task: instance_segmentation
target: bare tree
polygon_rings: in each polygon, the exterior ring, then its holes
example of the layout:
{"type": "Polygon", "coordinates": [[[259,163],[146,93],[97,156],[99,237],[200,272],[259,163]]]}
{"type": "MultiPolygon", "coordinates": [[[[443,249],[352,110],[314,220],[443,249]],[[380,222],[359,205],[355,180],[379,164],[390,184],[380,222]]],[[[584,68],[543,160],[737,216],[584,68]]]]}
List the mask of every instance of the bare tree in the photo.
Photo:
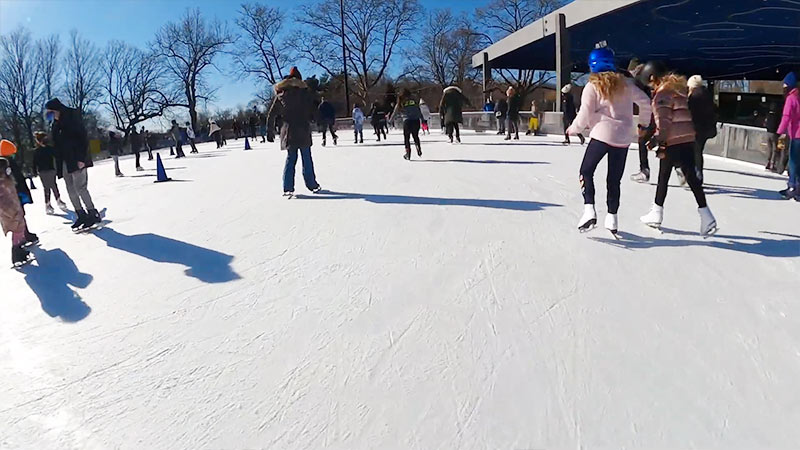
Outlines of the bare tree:
{"type": "Polygon", "coordinates": [[[120,41],[110,41],[104,53],[102,68],[103,76],[104,104],[113,118],[115,127],[122,132],[126,138],[136,125],[149,119],[162,116],[167,108],[175,103],[174,94],[169,93],[166,68],[162,64],[157,55],[142,50],[120,41]]]}
{"type": "Polygon", "coordinates": [[[36,43],[31,39],[31,34],[26,28],[19,28],[9,34],[0,37],[0,111],[3,115],[3,119],[10,122],[10,127],[14,140],[20,148],[20,155],[24,162],[24,151],[33,147],[33,130],[35,121],[41,120],[41,95],[37,85],[39,77],[39,67],[36,61],[36,43]]]}
{"type": "Polygon", "coordinates": [[[199,101],[207,100],[211,92],[205,82],[204,76],[208,67],[213,66],[214,60],[229,45],[235,43],[235,37],[229,30],[226,25],[218,20],[206,21],[202,16],[198,8],[188,10],[178,22],[167,23],[157,32],[154,45],[155,52],[161,56],[174,80],[181,88],[186,102],[174,105],[188,108],[192,127],[197,130],[197,106],[199,101]],[[197,90],[203,90],[204,94],[199,94],[197,90]]]}
{"type": "MultiPolygon", "coordinates": [[[[475,14],[477,22],[489,33],[475,33],[478,37],[484,40],[483,44],[490,44],[522,29],[526,26],[566,4],[569,0],[492,0],[486,7],[478,9],[475,14]]],[[[508,84],[515,86],[516,90],[524,97],[555,77],[553,73],[529,70],[499,70],[500,77],[508,84]]]]}
{"type": "Polygon", "coordinates": [[[258,4],[242,4],[239,13],[236,23],[244,34],[244,38],[239,40],[238,45],[234,53],[234,59],[241,68],[242,74],[252,76],[259,80],[273,85],[282,78],[288,63],[288,47],[283,40],[282,32],[286,19],[285,15],[280,9],[258,4]]]}
{"type": "MultiPolygon", "coordinates": [[[[417,0],[343,0],[345,49],[348,70],[355,75],[356,93],[362,101],[366,103],[369,90],[381,81],[400,43],[404,40],[411,39],[420,10],[417,0]]],[[[293,43],[299,55],[324,70],[332,77],[339,75],[344,67],[341,63],[342,49],[341,29],[342,15],[339,0],[321,0],[320,2],[303,6],[296,20],[311,31],[299,34],[293,43]]]]}
{"type": "Polygon", "coordinates": [[[99,101],[102,92],[101,88],[100,51],[94,43],[82,38],[76,30],[71,30],[70,35],[70,41],[64,61],[64,66],[66,82],[64,90],[68,101],[71,106],[77,109],[83,114],[94,103],[99,101]]]}
{"type": "MultiPolygon", "coordinates": [[[[56,97],[61,71],[60,60],[61,46],[59,36],[54,34],[37,42],[37,63],[39,66],[40,84],[41,94],[43,99],[48,100],[56,97]]],[[[44,110],[44,104],[40,107],[44,110]]]]}

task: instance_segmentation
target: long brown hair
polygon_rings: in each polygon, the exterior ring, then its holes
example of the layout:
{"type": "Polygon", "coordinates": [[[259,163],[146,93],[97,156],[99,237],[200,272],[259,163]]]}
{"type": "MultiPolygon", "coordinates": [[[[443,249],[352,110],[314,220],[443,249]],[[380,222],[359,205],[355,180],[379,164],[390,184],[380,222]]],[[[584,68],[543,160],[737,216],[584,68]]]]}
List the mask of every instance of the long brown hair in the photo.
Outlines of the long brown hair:
{"type": "Polygon", "coordinates": [[[665,89],[670,89],[682,95],[688,95],[688,83],[686,77],[672,72],[670,72],[664,76],[655,80],[656,90],[665,89]]]}
{"type": "Polygon", "coordinates": [[[609,100],[613,100],[614,96],[624,89],[625,83],[625,77],[621,74],[614,72],[600,72],[591,74],[589,80],[598,91],[603,99],[609,100]]]}

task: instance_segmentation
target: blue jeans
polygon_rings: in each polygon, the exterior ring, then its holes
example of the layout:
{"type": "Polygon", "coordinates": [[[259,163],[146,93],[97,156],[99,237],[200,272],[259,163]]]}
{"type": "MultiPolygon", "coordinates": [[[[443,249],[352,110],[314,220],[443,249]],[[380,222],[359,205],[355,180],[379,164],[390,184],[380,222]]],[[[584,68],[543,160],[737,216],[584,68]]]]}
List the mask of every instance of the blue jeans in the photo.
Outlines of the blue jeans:
{"type": "MultiPolygon", "coordinates": [[[[319,187],[315,175],[310,147],[299,149],[302,159],[303,171],[302,171],[306,187],[311,191],[319,187]]],[[[284,192],[293,192],[295,183],[295,169],[298,157],[298,149],[291,149],[287,151],[287,157],[284,170],[284,178],[283,182],[284,192]]]]}
{"type": "Polygon", "coordinates": [[[789,152],[789,161],[788,165],[789,175],[788,188],[797,190],[800,189],[800,139],[791,139],[788,148],[789,152]]]}

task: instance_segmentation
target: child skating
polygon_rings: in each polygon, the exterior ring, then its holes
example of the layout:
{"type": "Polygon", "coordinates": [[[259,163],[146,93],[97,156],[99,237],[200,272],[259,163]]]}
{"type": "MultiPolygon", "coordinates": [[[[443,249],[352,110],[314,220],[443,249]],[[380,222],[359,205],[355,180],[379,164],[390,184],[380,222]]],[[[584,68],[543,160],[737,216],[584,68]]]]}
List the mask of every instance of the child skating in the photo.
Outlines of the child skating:
{"type": "Polygon", "coordinates": [[[354,125],[355,144],[363,143],[363,126],[365,119],[365,115],[361,109],[359,104],[355,104],[354,108],[352,112],[352,117],[354,125]]]}
{"type": "Polygon", "coordinates": [[[34,134],[36,147],[33,160],[33,172],[38,174],[43,187],[45,204],[46,214],[50,215],[54,214],[54,209],[50,204],[51,194],[55,197],[57,206],[64,212],[68,212],[67,206],[61,199],[60,192],[57,185],[57,161],[55,149],[47,142],[47,133],[40,131],[34,134]]]}

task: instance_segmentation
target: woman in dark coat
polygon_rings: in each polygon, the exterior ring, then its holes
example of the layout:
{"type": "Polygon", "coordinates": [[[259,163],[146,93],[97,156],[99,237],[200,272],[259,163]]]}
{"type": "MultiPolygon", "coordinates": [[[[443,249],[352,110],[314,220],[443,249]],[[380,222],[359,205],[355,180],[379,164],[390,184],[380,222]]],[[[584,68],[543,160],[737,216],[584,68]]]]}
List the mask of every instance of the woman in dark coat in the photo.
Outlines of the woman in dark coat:
{"type": "Polygon", "coordinates": [[[380,142],[381,140],[381,132],[383,135],[384,141],[387,137],[386,132],[386,113],[383,108],[378,102],[374,102],[370,110],[369,115],[371,119],[371,123],[378,138],[377,141],[380,142]]]}
{"type": "Polygon", "coordinates": [[[471,106],[469,101],[463,94],[461,89],[456,86],[449,86],[443,90],[444,94],[439,106],[441,116],[446,127],[446,132],[452,144],[453,142],[453,133],[455,133],[456,142],[461,143],[460,136],[459,124],[463,122],[463,118],[462,111],[464,106],[471,106]]]}
{"type": "MultiPolygon", "coordinates": [[[[562,95],[561,102],[563,117],[563,122],[565,133],[565,140],[562,144],[570,145],[570,138],[566,131],[571,125],[577,116],[577,109],[574,98],[571,93],[572,85],[567,83],[562,89],[562,95]]],[[[585,138],[580,132],[578,135],[582,146],[585,142],[585,138]]]]}

